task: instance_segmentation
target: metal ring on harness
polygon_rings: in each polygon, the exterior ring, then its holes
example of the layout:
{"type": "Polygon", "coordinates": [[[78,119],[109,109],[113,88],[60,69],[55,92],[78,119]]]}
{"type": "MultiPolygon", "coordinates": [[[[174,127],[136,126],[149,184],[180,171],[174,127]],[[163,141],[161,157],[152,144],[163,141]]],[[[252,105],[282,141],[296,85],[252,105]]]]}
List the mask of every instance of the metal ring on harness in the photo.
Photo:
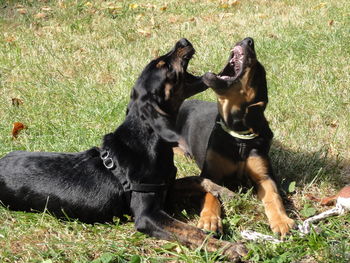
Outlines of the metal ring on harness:
{"type": "Polygon", "coordinates": [[[132,183],[124,176],[120,176],[120,174],[119,173],[114,171],[112,169],[114,166],[114,162],[112,158],[110,156],[110,152],[107,150],[102,150],[100,153],[100,157],[103,162],[104,166],[108,169],[111,170],[114,175],[118,178],[121,185],[122,186],[125,193],[130,192],[157,192],[166,191],[168,187],[168,185],[163,183],[164,184],[159,184],[137,183],[132,183]]]}
{"type": "Polygon", "coordinates": [[[100,156],[101,160],[102,159],[104,166],[108,169],[112,169],[114,167],[114,163],[112,158],[110,157],[109,156],[109,151],[101,151],[100,156]]]}

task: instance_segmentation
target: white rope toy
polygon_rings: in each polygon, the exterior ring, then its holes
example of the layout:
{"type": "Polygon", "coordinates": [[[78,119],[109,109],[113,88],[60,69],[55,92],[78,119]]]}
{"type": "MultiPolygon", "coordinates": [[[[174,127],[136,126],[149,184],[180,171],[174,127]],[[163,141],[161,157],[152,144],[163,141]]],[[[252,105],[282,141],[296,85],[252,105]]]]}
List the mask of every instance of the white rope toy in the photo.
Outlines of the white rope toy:
{"type": "Polygon", "coordinates": [[[277,244],[283,242],[283,241],[277,239],[271,236],[267,235],[257,232],[249,230],[245,230],[241,232],[241,235],[244,239],[258,241],[266,241],[277,244]]]}
{"type": "MultiPolygon", "coordinates": [[[[333,208],[324,212],[309,218],[302,223],[298,225],[298,229],[302,235],[310,234],[312,224],[317,222],[328,217],[336,215],[341,215],[350,210],[350,186],[346,186],[340,190],[338,194],[333,197],[327,199],[331,200],[336,199],[336,206],[333,208]]],[[[279,243],[284,242],[271,236],[262,234],[258,232],[247,230],[241,232],[241,234],[244,239],[256,241],[266,241],[274,243],[279,243]]]]}

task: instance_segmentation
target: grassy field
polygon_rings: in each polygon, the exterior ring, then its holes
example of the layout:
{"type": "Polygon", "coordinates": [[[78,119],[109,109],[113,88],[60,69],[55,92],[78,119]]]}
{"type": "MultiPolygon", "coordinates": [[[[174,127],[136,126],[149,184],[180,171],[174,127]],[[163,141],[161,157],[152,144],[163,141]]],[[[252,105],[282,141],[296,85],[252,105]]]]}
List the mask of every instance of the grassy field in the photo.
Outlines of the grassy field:
{"type": "MultiPolygon", "coordinates": [[[[187,37],[198,51],[190,64],[189,71],[198,75],[208,71],[218,72],[226,61],[230,48],[236,42],[247,36],[254,37],[258,57],[267,72],[270,101],[266,113],[275,134],[275,139],[271,154],[275,173],[289,197],[288,213],[296,220],[302,220],[309,216],[327,209],[309,200],[305,195],[325,196],[333,194],[350,180],[350,44],[350,5],[348,0],[271,1],[265,0],[232,0],[228,1],[200,0],[177,1],[173,0],[105,1],[56,0],[0,1],[0,157],[13,150],[76,152],[100,144],[103,134],[113,131],[123,120],[130,90],[144,66],[153,58],[168,51],[179,38],[187,37]],[[21,122],[28,126],[14,141],[11,135],[13,122],[21,122]],[[12,105],[12,97],[24,102],[17,107],[12,105]]],[[[63,222],[47,214],[34,214],[10,211],[0,207],[0,262],[104,262],[216,262],[221,256],[190,250],[177,244],[156,240],[134,231],[132,222],[107,225],[89,225],[78,222],[63,222]]],[[[300,237],[296,231],[281,244],[246,242],[250,250],[246,260],[250,262],[350,262],[350,240],[349,215],[333,218],[318,224],[322,233],[300,237]]],[[[240,230],[249,229],[271,234],[261,205],[252,191],[239,193],[240,198],[225,203],[227,216],[224,220],[225,234],[222,238],[226,240],[240,240],[240,230]]],[[[176,165],[179,170],[178,176],[197,175],[199,171],[193,162],[176,156],[176,165]]],[[[196,96],[203,100],[215,101],[215,94],[210,90],[196,96]]],[[[195,225],[196,217],[190,216],[184,211],[182,217],[195,225]]]]}

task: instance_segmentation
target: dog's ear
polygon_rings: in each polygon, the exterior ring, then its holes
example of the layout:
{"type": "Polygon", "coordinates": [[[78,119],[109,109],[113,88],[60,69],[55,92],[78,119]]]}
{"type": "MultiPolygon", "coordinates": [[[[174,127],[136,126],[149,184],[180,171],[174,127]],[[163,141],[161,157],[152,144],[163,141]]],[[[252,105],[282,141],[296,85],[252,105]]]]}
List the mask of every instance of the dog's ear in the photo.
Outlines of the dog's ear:
{"type": "Polygon", "coordinates": [[[140,108],[140,112],[142,117],[163,140],[173,143],[177,143],[181,140],[181,136],[176,132],[175,125],[175,120],[176,119],[172,120],[170,115],[169,115],[161,109],[155,101],[148,100],[140,108]]]}
{"type": "Polygon", "coordinates": [[[266,107],[266,102],[260,101],[260,102],[250,105],[246,108],[246,112],[244,118],[245,125],[252,128],[254,132],[258,133],[259,134],[267,128],[268,128],[268,123],[264,115],[264,111],[266,107]]]}

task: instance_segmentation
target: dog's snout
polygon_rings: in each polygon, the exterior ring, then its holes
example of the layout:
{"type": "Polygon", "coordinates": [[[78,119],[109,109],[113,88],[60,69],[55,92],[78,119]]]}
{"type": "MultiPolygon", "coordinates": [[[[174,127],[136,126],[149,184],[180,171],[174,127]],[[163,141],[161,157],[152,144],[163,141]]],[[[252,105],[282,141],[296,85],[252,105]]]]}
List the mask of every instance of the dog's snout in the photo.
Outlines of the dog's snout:
{"type": "Polygon", "coordinates": [[[251,47],[255,46],[254,45],[254,40],[252,38],[248,37],[244,39],[243,42],[244,43],[250,46],[251,47]]]}
{"type": "Polygon", "coordinates": [[[192,44],[185,38],[183,38],[179,40],[178,43],[181,47],[183,47],[192,46],[192,44]]]}

